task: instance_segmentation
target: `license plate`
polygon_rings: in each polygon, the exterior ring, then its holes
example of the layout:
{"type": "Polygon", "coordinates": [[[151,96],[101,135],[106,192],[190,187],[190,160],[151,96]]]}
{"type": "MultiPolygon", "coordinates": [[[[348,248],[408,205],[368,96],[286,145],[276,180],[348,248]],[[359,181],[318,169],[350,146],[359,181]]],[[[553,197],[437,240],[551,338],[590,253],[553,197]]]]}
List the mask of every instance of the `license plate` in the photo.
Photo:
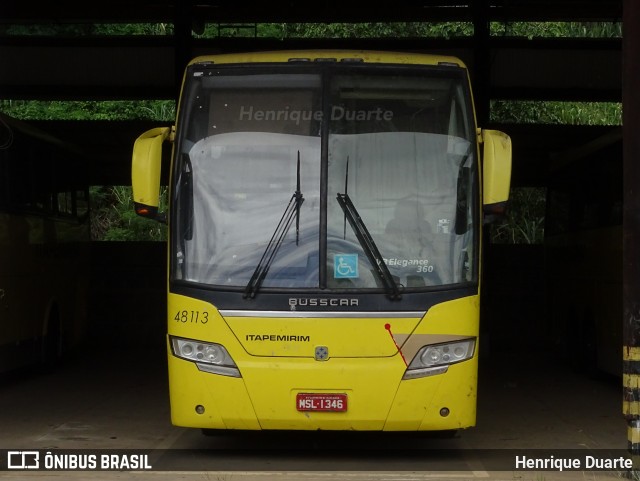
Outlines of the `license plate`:
{"type": "Polygon", "coordinates": [[[296,406],[298,411],[310,411],[333,412],[343,412],[347,411],[347,394],[329,394],[307,393],[298,393],[296,399],[296,406]]]}

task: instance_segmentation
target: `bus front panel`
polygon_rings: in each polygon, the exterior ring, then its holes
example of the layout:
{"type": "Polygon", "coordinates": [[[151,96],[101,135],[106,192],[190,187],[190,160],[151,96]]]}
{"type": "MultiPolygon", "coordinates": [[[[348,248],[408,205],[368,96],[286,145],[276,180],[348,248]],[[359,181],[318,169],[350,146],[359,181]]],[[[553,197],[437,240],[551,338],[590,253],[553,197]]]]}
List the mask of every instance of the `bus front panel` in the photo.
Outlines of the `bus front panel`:
{"type": "Polygon", "coordinates": [[[269,312],[266,318],[238,316],[225,318],[212,304],[173,294],[170,298],[169,361],[172,419],[176,425],[214,429],[393,430],[444,430],[468,427],[475,424],[477,357],[475,349],[465,361],[445,363],[420,371],[409,367],[425,346],[451,345],[452,356],[455,343],[477,338],[478,298],[471,296],[435,305],[421,318],[380,317],[381,313],[360,313],[357,318],[345,312],[338,317],[288,317],[286,313],[269,312]],[[198,342],[223,346],[228,358],[221,367],[234,366],[234,373],[208,369],[206,348],[200,349],[198,342]],[[306,403],[306,410],[300,404],[300,394],[318,398],[328,394],[329,404],[306,403]]]}

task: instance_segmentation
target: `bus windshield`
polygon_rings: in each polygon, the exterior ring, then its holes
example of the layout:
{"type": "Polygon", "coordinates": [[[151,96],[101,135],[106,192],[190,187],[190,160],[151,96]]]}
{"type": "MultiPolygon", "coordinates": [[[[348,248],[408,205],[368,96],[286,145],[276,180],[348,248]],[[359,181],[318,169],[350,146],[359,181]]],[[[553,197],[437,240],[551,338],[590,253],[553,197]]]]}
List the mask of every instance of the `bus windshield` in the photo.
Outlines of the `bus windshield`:
{"type": "Polygon", "coordinates": [[[369,68],[365,65],[330,64],[324,65],[219,66],[196,64],[189,69],[178,130],[173,196],[172,279],[241,290],[252,296],[260,289],[309,289],[422,290],[434,287],[477,281],[476,250],[477,177],[475,129],[466,76],[462,68],[437,66],[369,68]],[[349,211],[341,204],[340,199],[348,199],[349,211]]]}

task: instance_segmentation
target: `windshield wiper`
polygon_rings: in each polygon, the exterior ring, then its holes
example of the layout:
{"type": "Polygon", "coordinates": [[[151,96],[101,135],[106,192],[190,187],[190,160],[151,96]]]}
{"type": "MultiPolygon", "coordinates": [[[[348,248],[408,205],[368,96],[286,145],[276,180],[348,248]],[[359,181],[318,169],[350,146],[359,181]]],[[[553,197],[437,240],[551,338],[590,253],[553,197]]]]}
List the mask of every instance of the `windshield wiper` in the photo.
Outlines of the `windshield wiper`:
{"type": "Polygon", "coordinates": [[[456,235],[461,235],[466,233],[468,229],[468,211],[470,199],[468,190],[471,178],[471,168],[466,166],[465,165],[472,152],[471,145],[462,158],[458,172],[456,192],[456,213],[454,231],[456,235]]]}
{"type": "MultiPolygon", "coordinates": [[[[388,297],[392,300],[398,300],[402,297],[400,289],[390,272],[372,237],[361,218],[357,210],[346,191],[347,189],[345,184],[345,193],[337,193],[337,200],[354,232],[360,244],[379,278],[382,282],[386,290],[388,297]]],[[[347,162],[347,176],[348,174],[348,160],[347,162]]]]}
{"type": "Polygon", "coordinates": [[[291,226],[295,215],[296,221],[296,245],[299,245],[299,236],[300,208],[304,200],[301,190],[300,179],[300,153],[298,150],[297,159],[297,175],[296,190],[293,194],[257,266],[245,289],[243,298],[254,298],[267,274],[270,267],[279,249],[291,226]]]}

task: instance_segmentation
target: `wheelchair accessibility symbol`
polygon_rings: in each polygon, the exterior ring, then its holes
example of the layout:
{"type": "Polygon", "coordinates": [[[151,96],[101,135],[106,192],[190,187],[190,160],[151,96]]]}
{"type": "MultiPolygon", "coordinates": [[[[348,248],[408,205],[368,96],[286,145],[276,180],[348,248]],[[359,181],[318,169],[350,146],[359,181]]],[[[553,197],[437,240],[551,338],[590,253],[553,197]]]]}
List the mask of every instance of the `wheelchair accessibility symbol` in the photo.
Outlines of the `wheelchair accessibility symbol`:
{"type": "Polygon", "coordinates": [[[358,254],[336,254],[334,257],[334,278],[338,279],[345,278],[359,278],[358,267],[358,254]]]}

